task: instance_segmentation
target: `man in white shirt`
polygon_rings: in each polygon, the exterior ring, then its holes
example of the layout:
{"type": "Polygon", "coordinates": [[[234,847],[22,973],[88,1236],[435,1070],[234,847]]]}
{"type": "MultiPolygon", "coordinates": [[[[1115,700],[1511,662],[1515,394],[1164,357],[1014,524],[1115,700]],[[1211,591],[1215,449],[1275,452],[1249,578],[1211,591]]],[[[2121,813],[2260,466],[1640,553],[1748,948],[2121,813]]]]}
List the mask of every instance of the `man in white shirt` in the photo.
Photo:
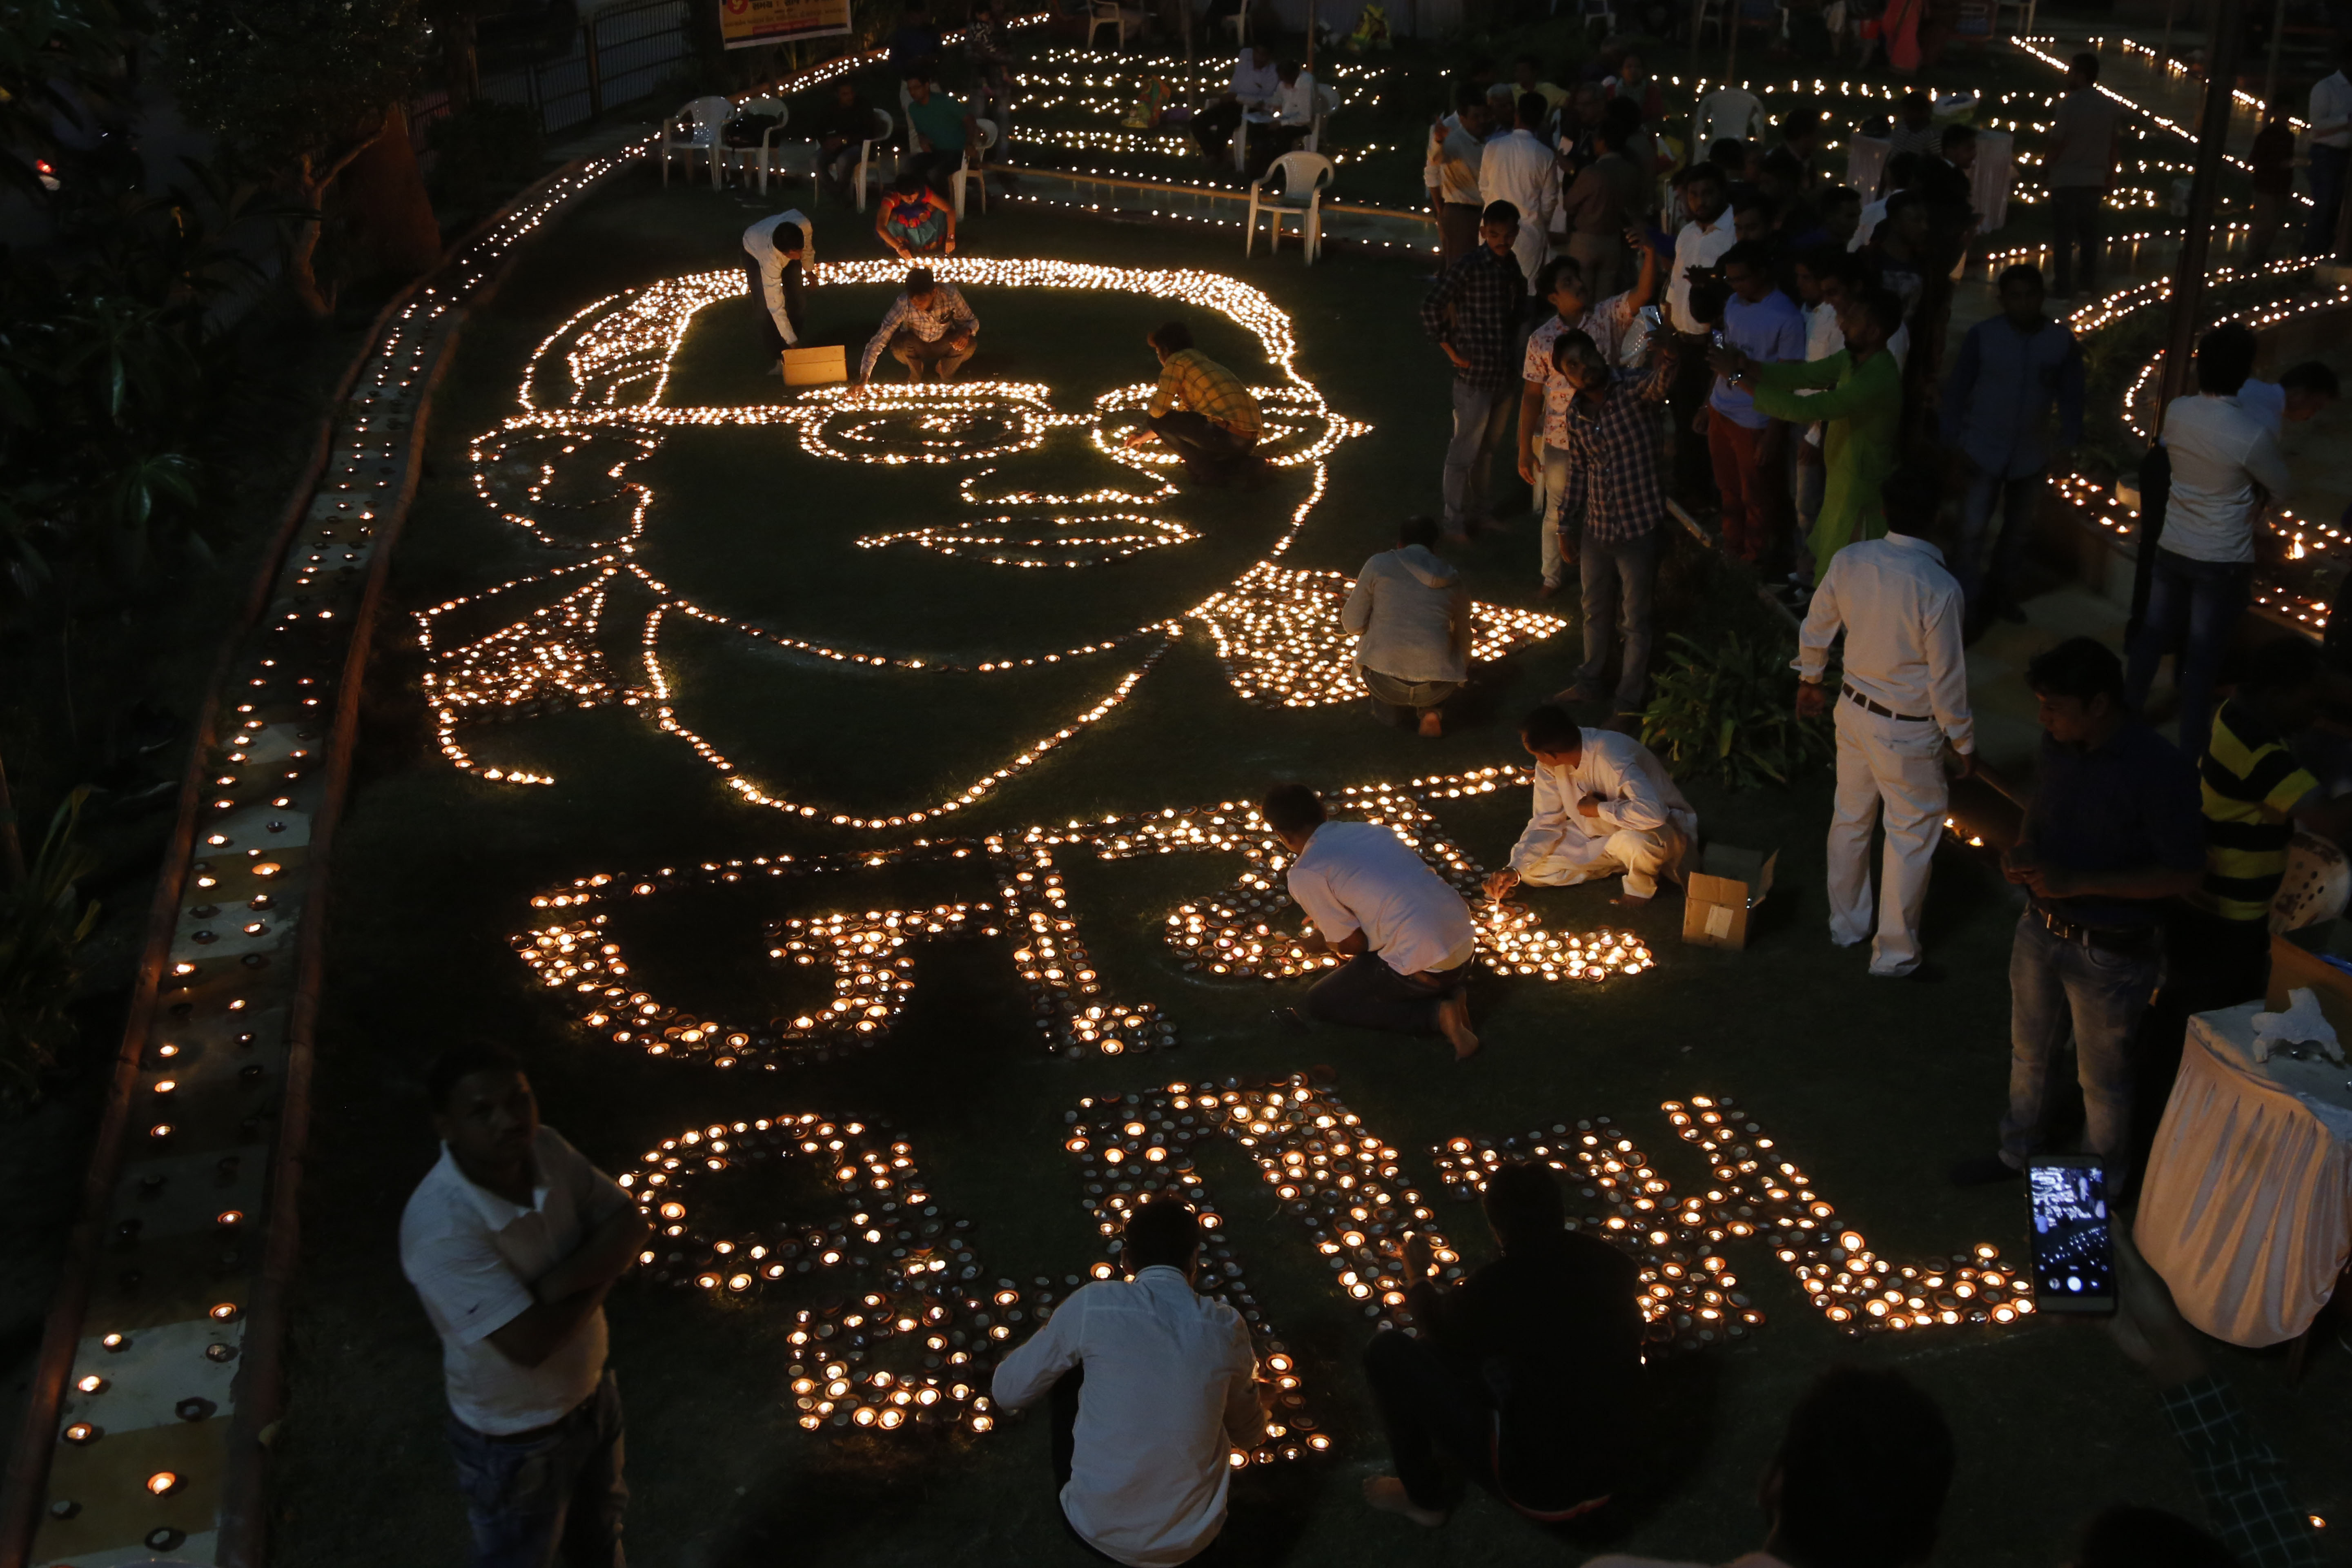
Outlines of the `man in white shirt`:
{"type": "Polygon", "coordinates": [[[2255,362],[2253,333],[2242,323],[2224,323],[2207,331],[2196,346],[2196,390],[2174,400],[2165,412],[2161,437],[2171,470],[2164,520],[2157,542],[2147,608],[2138,635],[2130,644],[2126,698],[2131,711],[2141,711],[2163,656],[2178,651],[2179,744],[2192,759],[2203,756],[2210,733],[2213,689],[2221,660],[2249,596],[2254,558],[2253,535],[2264,500],[2285,492],[2292,479],[2273,430],[2235,401],[2255,362]]]}
{"type": "Polygon", "coordinates": [[[1286,875],[1287,890],[1313,923],[1305,939],[1309,949],[1325,948],[1348,961],[1313,985],[1307,999],[1308,1014],[1324,1022],[1412,1036],[1444,1035],[1460,1060],[1476,1052],[1479,1041],[1470,1028],[1465,985],[1475,953],[1475,926],[1465,900],[1389,827],[1370,823],[1328,821],[1320,796],[1303,784],[1289,784],[1271,790],[1260,808],[1268,827],[1294,857],[1286,875]]]}
{"type": "Polygon", "coordinates": [[[992,1397],[1006,1409],[1021,1409],[1049,1397],[1054,1422],[1052,1453],[1060,1509],[1068,1528],[1089,1550],[1129,1568],[1169,1568],[1189,1562],[1213,1543],[1225,1521],[1231,1449],[1250,1447],[1265,1434],[1249,1331],[1234,1308],[1193,1290],[1202,1231],[1193,1212],[1176,1199],[1139,1202],[1123,1225],[1120,1263],[1128,1278],[1090,1282],[1069,1296],[1038,1331],[1004,1359],[993,1374],[992,1397]]]}
{"type": "Polygon", "coordinates": [[[1554,155],[1535,132],[1548,110],[1544,98],[1537,92],[1520,93],[1515,104],[1515,125],[1507,135],[1490,142],[1484,149],[1479,175],[1481,202],[1508,201],[1518,211],[1521,219],[1514,247],[1531,296],[1549,250],[1549,236],[1560,204],[1559,172],[1554,155]]]}
{"type": "Polygon", "coordinates": [[[2069,65],[2068,91],[2056,102],[2042,171],[2049,199],[2053,234],[2053,294],[2063,300],[2075,293],[2075,256],[2079,251],[2081,292],[2095,296],[2104,246],[2105,209],[2113,181],[2121,106],[2098,89],[2099,59],[2095,52],[2075,54],[2069,65]]]}
{"type": "Polygon", "coordinates": [[[1580,728],[1563,709],[1548,703],[1531,710],[1520,727],[1521,744],[1535,759],[1531,818],[1509,854],[1508,865],[1488,876],[1483,889],[1489,900],[1501,900],[1516,886],[1568,886],[1622,873],[1622,892],[1611,901],[1628,908],[1646,905],[1655,895],[1660,877],[1680,882],[1684,858],[1698,834],[1696,812],[1654,754],[1636,740],[1612,731],[1580,728]]]}
{"type": "Polygon", "coordinates": [[[2284,438],[2286,425],[2306,423],[2317,417],[2340,394],[2339,379],[2329,366],[2316,360],[2300,363],[2289,368],[2276,383],[2249,377],[2234,399],[2240,407],[2272,430],[2273,436],[2284,438]]]}
{"type": "Polygon", "coordinates": [[[1824,677],[1830,648],[1843,632],[1843,680],[1836,700],[1836,795],[1827,844],[1831,939],[1843,948],[1871,936],[1874,900],[1868,858],[1874,820],[1882,818],[1885,837],[1870,973],[1892,979],[1923,974],[1918,938],[1920,917],[1948,797],[1948,768],[1964,777],[1972,765],[1973,733],[1963,641],[1964,595],[1936,546],[1922,535],[1934,522],[1938,489],[1930,474],[1900,469],[1883,485],[1887,536],[1849,544],[1834,554],[1811,600],[1800,637],[1798,715],[1817,719],[1831,700],[1824,677]]]}
{"type": "Polygon", "coordinates": [[[2339,46],[2338,68],[2314,85],[2307,103],[2309,174],[2314,206],[2307,233],[2306,251],[2315,258],[2333,258],[2348,162],[2352,162],[2352,42],[2339,46]]]}
{"type": "Polygon", "coordinates": [[[607,1333],[602,1300],[651,1232],[630,1196],[551,1130],[541,1126],[535,1098],[517,1058],[495,1046],[466,1044],[445,1052],[429,1069],[426,1089],[443,1153],[405,1205],[400,1229],[401,1263],[443,1342],[450,1441],[473,1534],[475,1568],[564,1564],[569,1568],[620,1568],[625,1485],[622,1478],[623,1410],[605,1362],[607,1333]]]}
{"type": "Polygon", "coordinates": [[[1230,158],[1230,140],[1245,115],[1262,122],[1273,113],[1278,102],[1281,86],[1272,48],[1259,41],[1240,52],[1233,69],[1227,92],[1196,112],[1192,122],[1193,134],[1204,157],[1213,163],[1230,158]]]}
{"type": "MultiPolygon", "coordinates": [[[[1933,1399],[1899,1372],[1842,1365],[1819,1375],[1793,1410],[1756,1495],[1769,1516],[1764,1549],[1740,1556],[1729,1568],[1790,1568],[1833,1563],[1843,1568],[1915,1568],[1928,1562],[1937,1543],[1938,1525],[1957,1460],[1950,1429],[1933,1399]]],[[[1587,1560],[1582,1568],[1696,1568],[1699,1566],[1613,1553],[1587,1560]]]]}
{"type": "Polygon", "coordinates": [[[781,374],[781,350],[798,344],[803,323],[802,291],[805,269],[814,266],[813,224],[796,208],[757,221],[744,230],[741,241],[747,258],[751,300],[761,311],[761,334],[769,361],[768,374],[781,374]]]}
{"type": "Polygon", "coordinates": [[[1685,351],[1678,360],[1669,400],[1672,415],[1666,425],[1676,489],[1681,494],[1711,496],[1711,462],[1705,437],[1693,432],[1693,422],[1713,385],[1704,357],[1711,327],[1696,320],[1690,312],[1691,270],[1713,268],[1736,242],[1735,220],[1729,207],[1726,174],[1711,163],[1694,164],[1684,175],[1680,196],[1688,219],[1675,234],[1674,258],[1666,281],[1664,324],[1683,341],[1685,351]]]}
{"type": "Polygon", "coordinates": [[[1430,142],[1425,154],[1424,184],[1438,226],[1440,274],[1478,242],[1477,229],[1485,204],[1481,198],[1481,174],[1488,118],[1484,99],[1465,99],[1456,114],[1445,117],[1432,127],[1430,142]]]}

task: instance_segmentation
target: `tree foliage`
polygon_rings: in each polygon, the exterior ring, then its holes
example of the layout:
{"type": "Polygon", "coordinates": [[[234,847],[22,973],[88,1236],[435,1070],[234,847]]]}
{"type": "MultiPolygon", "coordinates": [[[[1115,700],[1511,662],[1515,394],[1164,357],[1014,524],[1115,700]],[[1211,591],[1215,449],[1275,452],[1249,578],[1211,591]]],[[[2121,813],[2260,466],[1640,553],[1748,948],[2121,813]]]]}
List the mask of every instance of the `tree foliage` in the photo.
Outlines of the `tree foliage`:
{"type": "Polygon", "coordinates": [[[1801,769],[1824,763],[1834,749],[1827,721],[1799,720],[1793,711],[1797,680],[1783,647],[1734,629],[1709,645],[1675,633],[1664,668],[1654,675],[1653,700],[1643,715],[1642,742],[1662,754],[1677,777],[1713,778],[1745,791],[1768,783],[1786,786],[1801,769]]]}
{"type": "Polygon", "coordinates": [[[0,911],[0,1105],[23,1104],[38,1096],[41,1077],[75,1033],[69,1008],[79,977],[79,950],[96,923],[100,906],[81,899],[77,885],[94,867],[97,858],[75,837],[87,791],[76,791],[55,816],[25,883],[0,911]]]}

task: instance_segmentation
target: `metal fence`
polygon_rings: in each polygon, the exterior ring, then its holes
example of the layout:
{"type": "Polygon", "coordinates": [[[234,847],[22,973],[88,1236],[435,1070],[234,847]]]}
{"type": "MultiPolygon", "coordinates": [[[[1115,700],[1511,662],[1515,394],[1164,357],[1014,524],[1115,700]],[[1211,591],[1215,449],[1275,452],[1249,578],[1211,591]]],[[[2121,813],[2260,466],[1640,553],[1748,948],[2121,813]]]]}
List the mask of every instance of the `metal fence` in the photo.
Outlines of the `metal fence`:
{"type": "MultiPolygon", "coordinates": [[[[568,50],[557,57],[480,75],[478,96],[488,100],[525,105],[537,111],[543,131],[551,135],[591,120],[607,109],[637,101],[656,93],[674,67],[692,52],[688,37],[688,0],[649,0],[644,4],[609,8],[593,15],[571,34],[568,50]]],[[[430,123],[450,113],[446,92],[436,90],[419,99],[409,109],[412,133],[421,150],[430,123]]]]}

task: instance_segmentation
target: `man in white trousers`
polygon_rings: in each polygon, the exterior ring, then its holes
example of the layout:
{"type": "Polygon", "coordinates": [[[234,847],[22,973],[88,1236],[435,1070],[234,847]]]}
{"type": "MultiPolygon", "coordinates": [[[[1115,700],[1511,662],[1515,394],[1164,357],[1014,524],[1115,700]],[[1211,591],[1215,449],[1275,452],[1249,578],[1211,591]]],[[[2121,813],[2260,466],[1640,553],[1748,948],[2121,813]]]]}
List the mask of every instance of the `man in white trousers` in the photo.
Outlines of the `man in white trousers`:
{"type": "Polygon", "coordinates": [[[1836,692],[1836,795],[1827,844],[1831,938],[1839,946],[1853,946],[1871,934],[1874,899],[1867,858],[1874,818],[1883,816],[1885,843],[1870,972],[1874,977],[1924,977],[1917,927],[1948,797],[1948,773],[1965,777],[1972,766],[1973,738],[1963,650],[1964,595],[1937,546],[1922,536],[1933,519],[1937,489],[1933,475],[1903,468],[1885,482],[1887,537],[1853,543],[1836,553],[1816,591],[1800,637],[1798,714],[1816,718],[1833,698],[1824,675],[1830,647],[1842,629],[1845,637],[1841,683],[1836,692]]]}
{"type": "Polygon", "coordinates": [[[1540,93],[1520,94],[1515,106],[1516,128],[1507,135],[1486,143],[1478,171],[1481,204],[1507,201],[1518,211],[1521,221],[1513,245],[1531,296],[1548,256],[1549,228],[1561,201],[1555,155],[1535,133],[1548,110],[1540,93]]]}
{"type": "Polygon", "coordinates": [[[1634,739],[1612,731],[1580,728],[1563,709],[1548,703],[1530,711],[1521,728],[1522,743],[1536,761],[1531,819],[1509,856],[1507,867],[1491,874],[1484,886],[1487,898],[1500,900],[1516,885],[1566,886],[1622,873],[1622,891],[1612,903],[1641,906],[1655,896],[1659,878],[1681,881],[1683,859],[1698,835],[1696,813],[1654,754],[1634,739]]]}

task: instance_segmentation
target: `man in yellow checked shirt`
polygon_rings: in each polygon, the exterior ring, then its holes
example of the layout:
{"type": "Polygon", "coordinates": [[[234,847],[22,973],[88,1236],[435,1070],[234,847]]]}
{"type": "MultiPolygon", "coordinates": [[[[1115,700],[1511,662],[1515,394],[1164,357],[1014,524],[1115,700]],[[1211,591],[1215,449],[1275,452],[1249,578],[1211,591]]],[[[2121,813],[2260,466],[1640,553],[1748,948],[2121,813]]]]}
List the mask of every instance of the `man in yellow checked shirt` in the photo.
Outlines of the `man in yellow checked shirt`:
{"type": "Polygon", "coordinates": [[[1234,373],[1194,349],[1190,330],[1181,321],[1169,321],[1147,335],[1163,368],[1146,411],[1143,427],[1128,439],[1133,448],[1156,439],[1183,458],[1190,477],[1197,482],[1220,486],[1261,467],[1253,451],[1263,431],[1263,413],[1247,387],[1234,373]]]}

